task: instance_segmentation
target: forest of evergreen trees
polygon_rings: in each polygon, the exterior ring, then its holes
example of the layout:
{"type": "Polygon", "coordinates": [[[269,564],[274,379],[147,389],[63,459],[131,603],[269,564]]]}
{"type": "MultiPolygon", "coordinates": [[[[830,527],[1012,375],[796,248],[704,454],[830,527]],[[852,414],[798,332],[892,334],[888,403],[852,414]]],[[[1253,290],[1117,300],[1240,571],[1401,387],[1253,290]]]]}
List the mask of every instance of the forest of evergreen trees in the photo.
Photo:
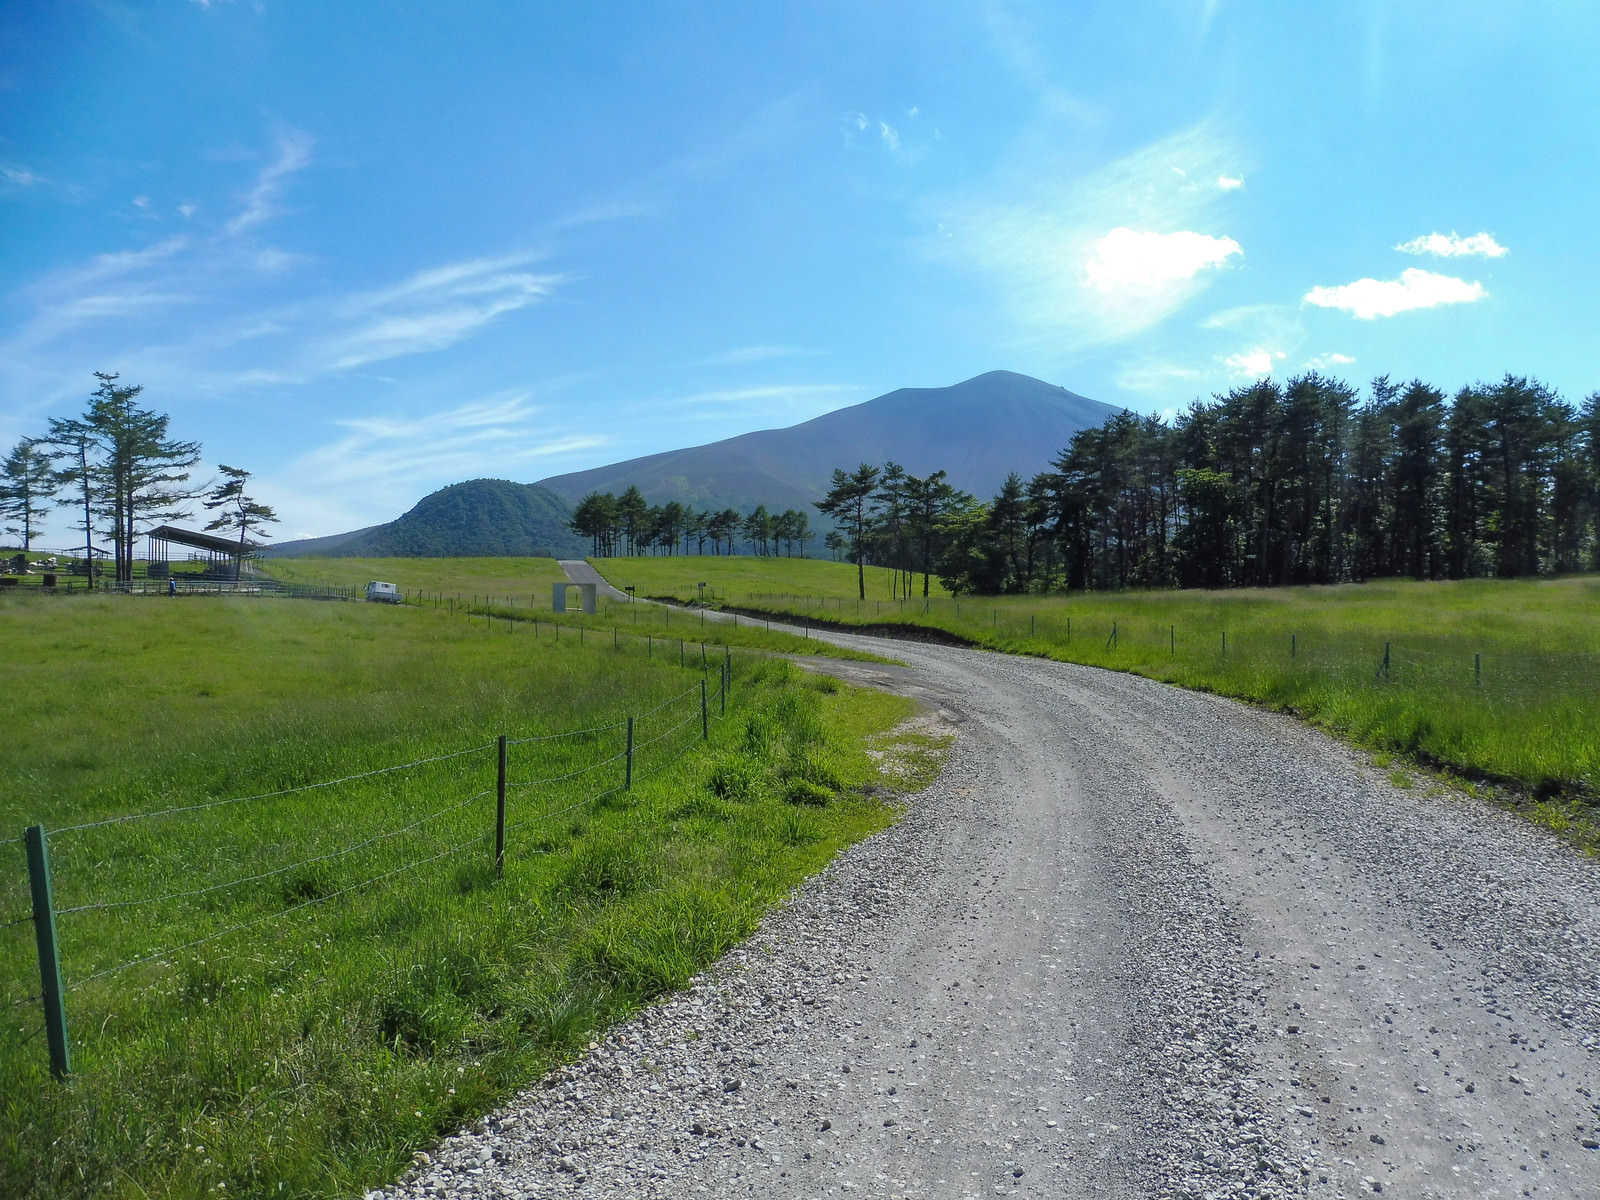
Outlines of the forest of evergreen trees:
{"type": "MultiPolygon", "coordinates": [[[[1365,398],[1345,383],[1312,372],[1280,385],[1267,379],[1193,405],[1171,424],[1126,412],[1076,436],[1048,470],[1025,482],[1013,475],[992,502],[948,502],[935,523],[939,543],[934,569],[952,590],[989,593],[1134,587],[1221,587],[1336,583],[1386,577],[1438,579],[1529,576],[1600,569],[1600,393],[1575,406],[1534,380],[1517,376],[1461,389],[1452,400],[1422,380],[1400,385],[1379,377],[1365,398]]],[[[919,570],[927,559],[881,538],[866,551],[919,570]]]]}

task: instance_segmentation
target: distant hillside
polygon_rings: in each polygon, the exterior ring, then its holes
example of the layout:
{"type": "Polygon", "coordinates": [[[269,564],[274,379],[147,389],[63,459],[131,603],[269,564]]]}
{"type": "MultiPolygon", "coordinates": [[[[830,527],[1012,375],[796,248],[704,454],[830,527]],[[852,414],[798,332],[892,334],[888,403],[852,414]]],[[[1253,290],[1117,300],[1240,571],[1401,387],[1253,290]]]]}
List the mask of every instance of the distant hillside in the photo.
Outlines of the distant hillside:
{"type": "Polygon", "coordinates": [[[339,557],[486,557],[519,556],[580,557],[588,551],[588,542],[575,536],[567,527],[571,509],[557,496],[539,485],[481,478],[453,485],[432,493],[395,521],[348,533],[283,543],[264,551],[270,557],[326,556],[339,557]]]}
{"type": "Polygon", "coordinates": [[[593,491],[618,493],[635,484],[653,504],[675,500],[701,508],[733,507],[745,511],[762,502],[771,509],[806,508],[826,492],[833,468],[894,460],[916,476],[945,468],[953,485],[985,499],[997,492],[1009,470],[1026,478],[1046,468],[1080,429],[1099,425],[1120,410],[1024,375],[997,370],[946,388],[905,388],[788,428],[755,432],[697,447],[671,451],[541,480],[539,484],[572,505],[593,491]]]}

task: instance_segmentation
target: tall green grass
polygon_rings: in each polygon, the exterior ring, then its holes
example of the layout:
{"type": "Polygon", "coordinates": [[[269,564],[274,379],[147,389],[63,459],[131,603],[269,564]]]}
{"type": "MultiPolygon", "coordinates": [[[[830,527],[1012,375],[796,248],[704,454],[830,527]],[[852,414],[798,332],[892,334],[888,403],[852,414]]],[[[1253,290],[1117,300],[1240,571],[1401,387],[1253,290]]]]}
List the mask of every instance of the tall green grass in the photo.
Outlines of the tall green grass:
{"type": "MultiPolygon", "coordinates": [[[[737,656],[726,716],[710,672],[710,740],[702,741],[700,669],[568,640],[489,637],[470,624],[407,608],[263,600],[35,597],[0,607],[0,660],[8,664],[0,716],[16,735],[0,765],[9,834],[34,821],[49,827],[75,1073],[65,1085],[48,1078],[30,923],[0,928],[0,1191],[9,1196],[331,1196],[392,1180],[415,1150],[488,1106],[638,1003],[683,981],[750,930],[764,909],[842,846],[889,821],[860,735],[890,727],[909,710],[906,702],[805,679],[784,661],[737,656]],[[504,878],[493,869],[494,735],[511,744],[504,878]],[[634,787],[624,788],[627,716],[635,716],[634,787]]],[[[29,904],[19,844],[0,844],[0,924],[26,915],[29,904]]]]}
{"type": "Polygon", "coordinates": [[[727,606],[852,627],[896,627],[943,632],[973,644],[1121,670],[1290,710],[1375,750],[1405,754],[1466,775],[1512,784],[1537,796],[1592,799],[1600,790],[1600,580],[1590,578],[1432,583],[1389,581],[1345,586],[1262,590],[1133,592],[1011,597],[913,598],[855,597],[853,580],[829,593],[784,590],[787,566],[781,561],[770,577],[745,590],[721,589],[719,599],[727,606]]]}

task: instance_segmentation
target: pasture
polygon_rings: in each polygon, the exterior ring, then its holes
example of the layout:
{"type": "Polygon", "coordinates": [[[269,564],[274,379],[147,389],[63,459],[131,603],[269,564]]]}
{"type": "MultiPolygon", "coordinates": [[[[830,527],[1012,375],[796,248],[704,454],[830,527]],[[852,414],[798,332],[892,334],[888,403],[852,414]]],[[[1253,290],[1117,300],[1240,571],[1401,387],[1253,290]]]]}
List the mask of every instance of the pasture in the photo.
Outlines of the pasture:
{"type": "MultiPolygon", "coordinates": [[[[237,598],[46,597],[0,598],[1,719],[8,733],[0,784],[0,1193],[9,1196],[343,1196],[393,1179],[414,1151],[492,1105],[634,1006],[677,985],[750,931],[763,911],[839,849],[893,819],[865,739],[885,734],[911,711],[908,702],[805,677],[781,660],[734,651],[729,691],[722,693],[721,656],[650,656],[637,641],[501,635],[429,608],[237,598]],[[49,1078],[21,830],[38,822],[48,829],[73,1072],[65,1084],[49,1078]],[[508,738],[504,859],[495,870],[498,735],[508,738]]],[[[925,778],[935,761],[912,744],[907,753],[925,778]]]]}
{"type": "MultiPolygon", "coordinates": [[[[1593,577],[1445,582],[1385,581],[1327,587],[1193,591],[1074,593],[1069,595],[890,599],[886,594],[857,599],[853,567],[819,562],[802,576],[785,560],[745,559],[723,573],[716,559],[695,562],[723,605],[855,627],[930,629],[990,648],[1122,670],[1288,710],[1382,754],[1399,754],[1480,782],[1510,784],[1524,796],[1526,811],[1592,845],[1597,841],[1588,803],[1600,794],[1600,580],[1593,577]]],[[[637,560],[592,560],[615,581],[638,574],[637,560]]]]}

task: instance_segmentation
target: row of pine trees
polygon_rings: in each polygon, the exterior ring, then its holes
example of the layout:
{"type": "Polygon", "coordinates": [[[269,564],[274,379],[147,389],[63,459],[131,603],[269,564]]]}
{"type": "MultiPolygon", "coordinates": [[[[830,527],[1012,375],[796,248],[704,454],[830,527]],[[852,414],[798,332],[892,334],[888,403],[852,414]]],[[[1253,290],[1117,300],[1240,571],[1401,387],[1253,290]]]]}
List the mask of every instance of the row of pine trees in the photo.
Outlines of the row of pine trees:
{"type": "Polygon", "coordinates": [[[1280,384],[1267,379],[1194,404],[1172,423],[1125,412],[1076,436],[1048,470],[1025,482],[1014,474],[989,503],[951,497],[931,526],[937,546],[918,552],[893,535],[894,498],[880,495],[859,548],[871,561],[935,571],[953,591],[991,593],[1138,587],[1226,587],[1337,583],[1387,577],[1430,579],[1533,576],[1600,569],[1600,393],[1575,406],[1535,380],[1519,377],[1463,388],[1452,398],[1420,379],[1401,385],[1379,377],[1364,397],[1344,382],[1311,372],[1280,384]]]}
{"type": "Polygon", "coordinates": [[[590,493],[577,504],[569,526],[578,535],[590,538],[593,555],[604,556],[690,552],[716,554],[733,554],[741,538],[754,555],[805,555],[807,546],[817,536],[805,511],[791,509],[772,514],[763,503],[746,515],[731,507],[718,511],[696,510],[673,500],[664,505],[651,505],[636,486],[631,486],[619,497],[609,493],[590,493]]]}

